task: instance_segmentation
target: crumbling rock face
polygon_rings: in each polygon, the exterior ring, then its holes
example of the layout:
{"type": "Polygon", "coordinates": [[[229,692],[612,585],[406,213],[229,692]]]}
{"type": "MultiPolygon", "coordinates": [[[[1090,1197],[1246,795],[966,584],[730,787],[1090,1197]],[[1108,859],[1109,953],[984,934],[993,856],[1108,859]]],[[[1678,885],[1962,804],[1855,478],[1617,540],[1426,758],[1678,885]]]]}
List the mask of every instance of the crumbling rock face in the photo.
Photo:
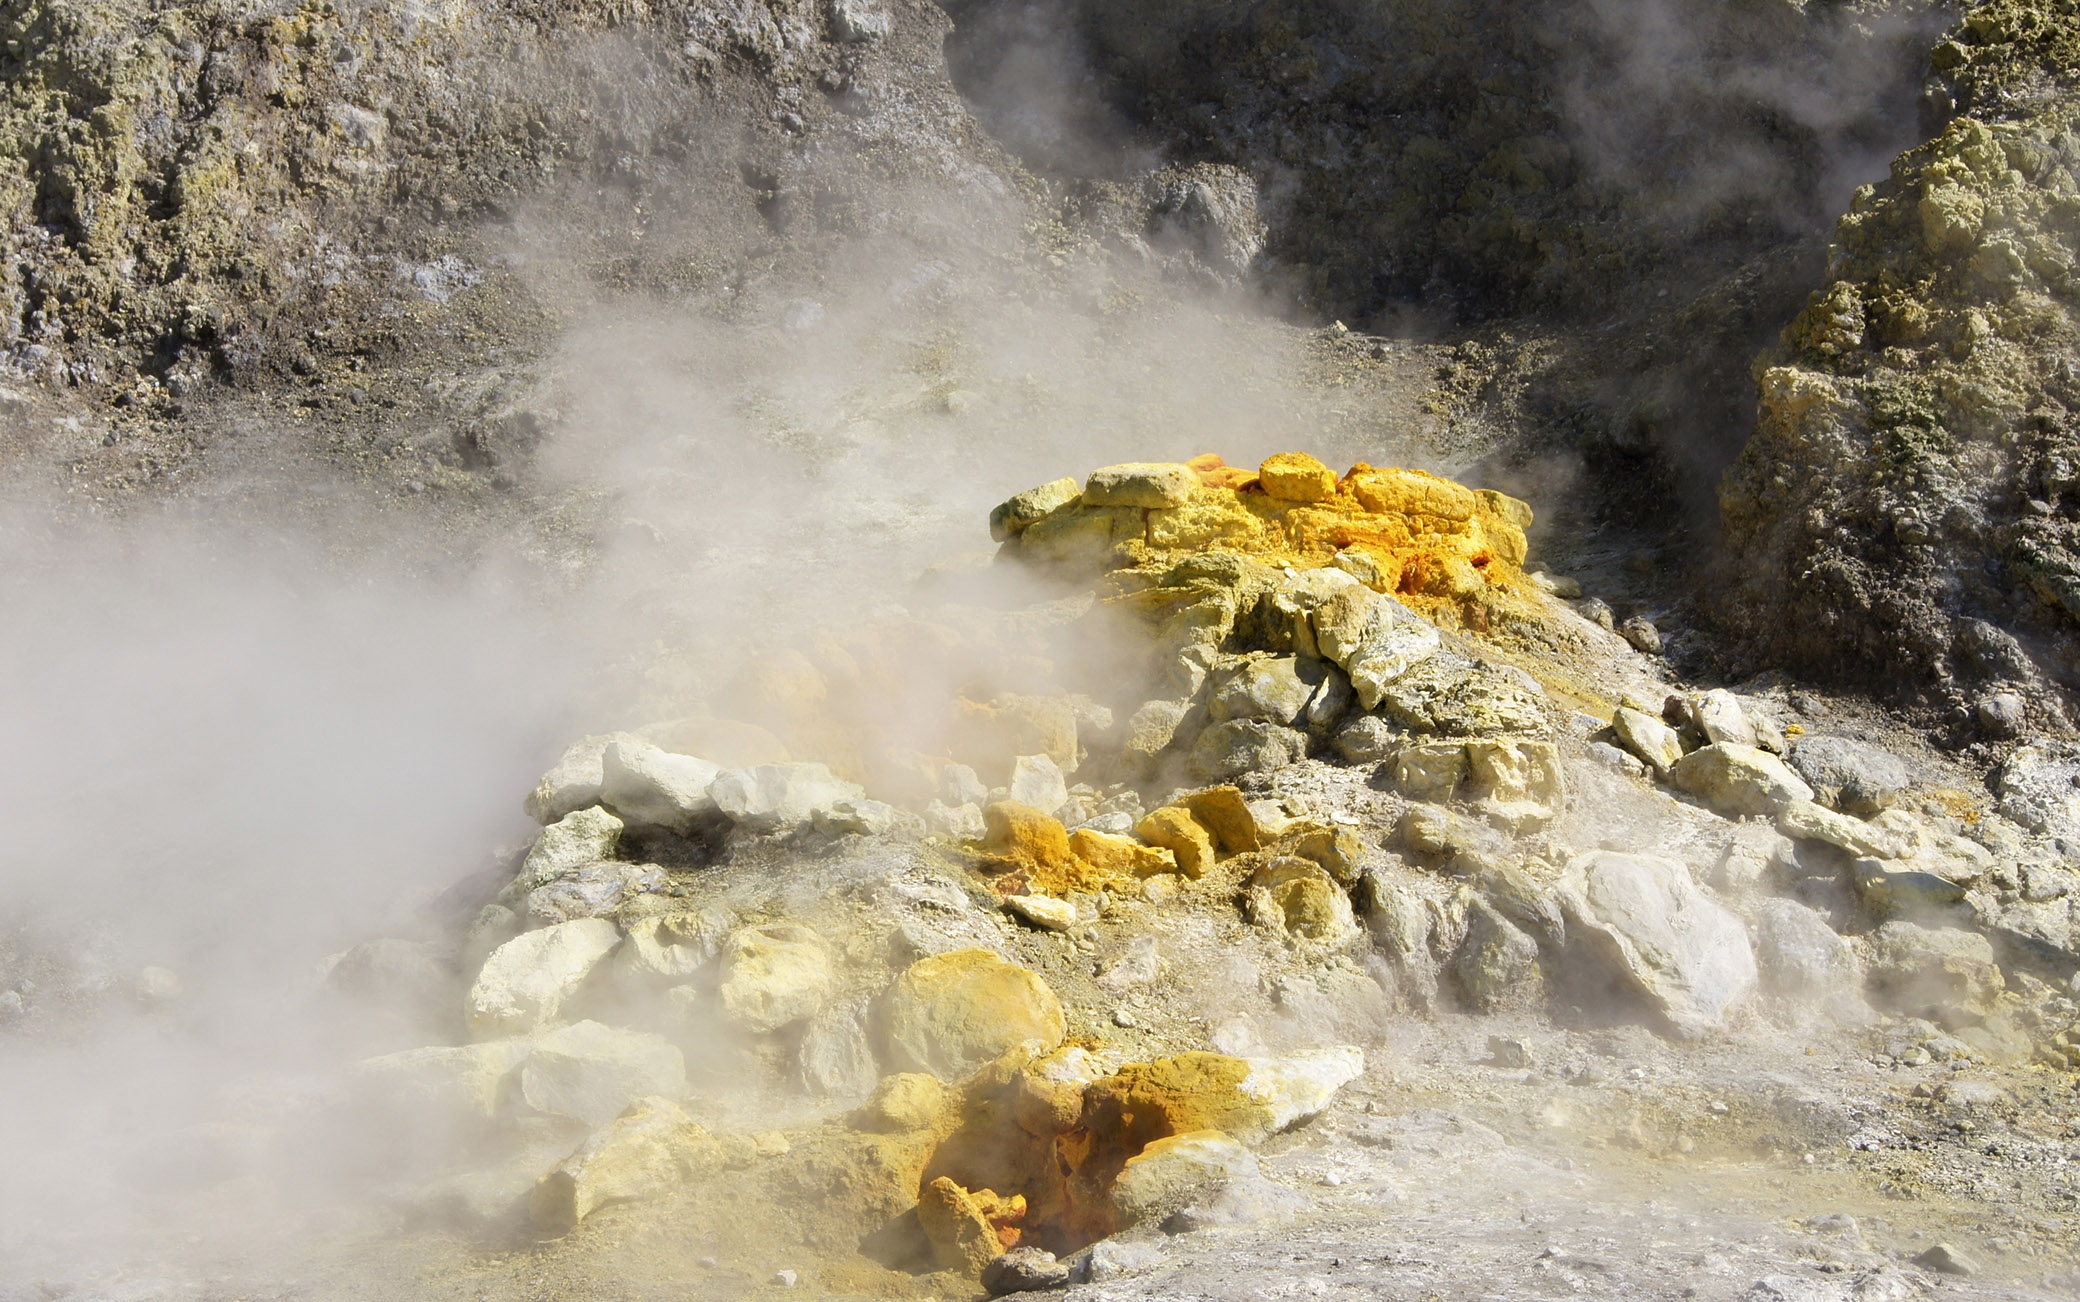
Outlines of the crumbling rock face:
{"type": "Polygon", "coordinates": [[[1719,613],[1746,656],[1820,675],[1913,685],[1950,709],[1955,735],[2004,738],[2029,723],[2063,727],[2067,708],[2044,688],[2080,682],[2080,539],[2072,499],[2080,450],[2067,411],[2080,397],[2068,357],[2080,333],[2073,305],[2080,139],[2074,133],[2080,29],[2064,10],[1998,2],[1979,7],[1934,51],[1930,103],[1957,116],[1930,142],[1897,158],[1889,181],[1860,190],[1837,229],[1826,281],[1761,365],[1758,430],[1720,489],[1730,583],[1719,613]]]}

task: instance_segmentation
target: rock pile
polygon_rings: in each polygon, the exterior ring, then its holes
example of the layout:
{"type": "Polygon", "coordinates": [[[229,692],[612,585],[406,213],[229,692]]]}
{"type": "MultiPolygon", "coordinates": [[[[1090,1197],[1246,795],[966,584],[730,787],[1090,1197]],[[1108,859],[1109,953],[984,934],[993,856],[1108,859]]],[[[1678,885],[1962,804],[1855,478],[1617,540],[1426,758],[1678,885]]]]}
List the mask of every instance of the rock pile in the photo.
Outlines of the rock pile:
{"type": "MultiPolygon", "coordinates": [[[[1185,1229],[1286,1199],[1257,1169],[1251,1146],[1323,1109],[1363,1069],[1358,1040],[1391,1009],[1635,1016],[1682,1040],[1718,1035],[1779,1015],[1863,1025],[1882,1015],[1948,1054],[2073,1062],[2071,889],[2046,837],[1989,810],[1968,826],[1919,796],[1901,759],[1847,738],[1805,737],[1757,697],[1643,689],[1638,654],[1524,577],[1526,507],[1434,477],[1281,455],[1248,473],[1217,461],[1112,467],[1013,497],[991,519],[1006,558],[1051,583],[1037,605],[990,608],[970,585],[938,609],[768,657],[726,697],[735,710],[575,743],[525,800],[542,829],[463,940],[465,1044],[393,1052],[360,1069],[363,1100],[472,1155],[504,1153],[503,1177],[472,1176],[470,1205],[560,1235],[603,1207],[722,1181],[737,1192],[810,1180],[830,1241],[868,1241],[877,1260],[1025,1289],[1070,1278],[1070,1255],[1137,1225],[1185,1229]],[[728,1100],[746,1096],[764,1119],[778,1091],[795,1100],[783,1130],[750,1127],[728,1100]]],[[[2015,813],[2059,827],[2059,751],[2011,764],[2015,813]]]]}

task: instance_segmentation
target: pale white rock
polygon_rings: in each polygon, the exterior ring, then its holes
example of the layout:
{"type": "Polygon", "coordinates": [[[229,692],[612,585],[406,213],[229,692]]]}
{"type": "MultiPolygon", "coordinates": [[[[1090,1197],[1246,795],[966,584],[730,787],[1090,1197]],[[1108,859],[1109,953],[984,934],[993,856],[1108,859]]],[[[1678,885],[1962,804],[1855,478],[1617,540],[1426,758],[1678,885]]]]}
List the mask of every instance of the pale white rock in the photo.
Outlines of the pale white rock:
{"type": "Polygon", "coordinates": [[[1049,931],[1067,931],[1074,927],[1077,917],[1075,906],[1067,901],[1044,895],[1013,895],[1004,900],[1005,909],[1035,926],[1049,931]]]}
{"type": "Polygon", "coordinates": [[[869,799],[835,801],[827,810],[818,810],[812,815],[811,824],[819,831],[834,834],[885,835],[907,826],[912,830],[921,833],[923,820],[885,802],[869,799]]]}
{"type": "Polygon", "coordinates": [[[612,911],[636,895],[662,892],[668,883],[664,872],[652,865],[610,862],[594,863],[564,873],[529,892],[525,902],[525,914],[537,925],[565,922],[575,918],[601,916],[612,911]]]}
{"type": "Polygon", "coordinates": [[[1621,707],[1615,713],[1611,724],[1614,734],[1625,747],[1663,775],[1683,758],[1684,752],[1678,733],[1661,720],[1636,709],[1621,707]]]}
{"type": "Polygon", "coordinates": [[[722,915],[688,911],[647,917],[632,922],[613,962],[617,977],[637,987],[658,987],[689,981],[711,962],[719,952],[726,935],[727,921],[722,915]]]}
{"type": "Polygon", "coordinates": [[[709,791],[721,768],[701,758],[674,753],[637,740],[610,741],[602,753],[602,799],[632,825],[653,827],[676,832],[686,832],[718,809],[709,791]]]}
{"type": "Polygon", "coordinates": [[[1378,706],[1388,684],[1440,650],[1442,642],[1437,628],[1393,598],[1354,587],[1316,607],[1311,621],[1322,655],[1342,668],[1350,679],[1360,708],[1369,712],[1378,706]]]}
{"type": "Polygon", "coordinates": [[[1777,812],[1776,825],[1779,831],[1791,838],[1816,841],[1835,846],[1857,856],[1882,859],[1900,858],[1912,852],[1913,840],[1892,829],[1833,811],[1813,801],[1794,800],[1777,812]]]}
{"type": "Polygon", "coordinates": [[[482,1038],[528,1032],[553,1019],[620,940],[615,924],[601,918],[584,918],[521,934],[502,945],[487,958],[467,998],[466,1015],[472,1033],[482,1038]]]}
{"type": "Polygon", "coordinates": [[[1860,990],[1863,978],[1862,966],[1850,941],[1835,932],[1817,911],[1789,899],[1767,899],[1755,906],[1754,937],[1762,986],[1774,994],[1801,1000],[1854,997],[1860,990]]]}
{"type": "Polygon", "coordinates": [[[539,833],[523,864],[517,883],[521,892],[530,891],[575,869],[613,857],[625,825],[621,819],[604,809],[594,806],[567,813],[539,833]]]}
{"type": "Polygon", "coordinates": [[[1559,816],[1565,805],[1566,793],[1563,766],[1557,745],[1553,742],[1509,739],[1479,739],[1465,744],[1469,776],[1467,792],[1490,819],[1519,833],[1543,827],[1559,816]]]}
{"type": "Polygon", "coordinates": [[[1403,747],[1395,753],[1390,762],[1389,777],[1395,791],[1413,800],[1432,802],[1451,799],[1469,774],[1466,743],[1440,741],[1419,743],[1403,747]]]}
{"type": "Polygon", "coordinates": [[[1010,800],[1051,814],[1068,801],[1067,779],[1058,763],[1050,756],[1042,754],[1016,756],[1008,796],[1010,800]]]}
{"type": "Polygon", "coordinates": [[[1754,747],[1728,743],[1715,743],[1692,752],[1671,768],[1667,777],[1672,785],[1700,799],[1717,812],[1730,817],[1768,815],[1795,801],[1813,801],[1814,791],[1778,758],[1754,747]]]}
{"type": "Polygon", "coordinates": [[[720,1161],[721,1147],[670,1098],[652,1096],[636,1099],[625,1112],[598,1129],[577,1150],[536,1183],[530,1199],[530,1215],[537,1229],[549,1234],[565,1234],[603,1205],[660,1198],[720,1161]]]}
{"type": "Polygon", "coordinates": [[[361,1061],[349,1073],[349,1094],[358,1104],[407,1118],[407,1124],[460,1127],[491,1122],[499,1114],[505,1080],[533,1050],[533,1040],[516,1036],[461,1046],[435,1046],[406,1050],[361,1061]]]}
{"type": "Polygon", "coordinates": [[[553,823],[572,811],[600,803],[604,749],[610,742],[635,739],[629,734],[616,732],[585,737],[570,746],[527,796],[523,804],[526,815],[539,823],[553,823]]]}
{"type": "Polygon", "coordinates": [[[613,1027],[594,1021],[582,1021],[542,1034],[519,1068],[521,1096],[536,1111],[601,1125],[620,1115],[635,1099],[649,1095],[681,1095],[686,1089],[683,1053],[663,1036],[613,1027]]]}
{"type": "Polygon", "coordinates": [[[1218,1130],[1199,1130],[1157,1139],[1127,1161],[1108,1193],[1123,1224],[1131,1225],[1153,1220],[1214,1194],[1236,1182],[1261,1178],[1256,1156],[1234,1138],[1218,1130]]]}
{"type": "Polygon", "coordinates": [[[829,1002],[836,980],[828,947],[815,930],[797,924],[781,923],[742,929],[731,935],[724,949],[720,995],[725,1014],[742,1027],[756,1033],[770,1032],[814,1017],[829,1002]]]}
{"type": "Polygon", "coordinates": [[[1249,1072],[1235,1088],[1253,1107],[1227,1115],[1223,1127],[1238,1141],[1250,1145],[1313,1116],[1326,1108],[1338,1090],[1364,1072],[1364,1052],[1355,1046],[1341,1045],[1281,1057],[1247,1059],[1249,1072]]]}
{"type": "Polygon", "coordinates": [[[819,813],[827,817],[839,803],[864,800],[867,794],[859,785],[839,779],[821,763],[779,763],[722,771],[710,786],[710,793],[718,808],[737,825],[759,832],[792,831],[810,824],[819,813]]]}
{"type": "Polygon", "coordinates": [[[1620,978],[1646,996],[1680,1036],[1699,1037],[1720,1025],[1725,1014],[1751,994],[1759,980],[1753,952],[1741,921],[1702,892],[1682,862],[1649,855],[1600,851],[1579,856],[1567,864],[1559,890],[1571,924],[1620,978]]]}
{"type": "Polygon", "coordinates": [[[1734,696],[1724,689],[1712,689],[1692,699],[1691,706],[1699,728],[1705,735],[1709,743],[1756,746],[1758,738],[1755,727],[1734,696]]]}
{"type": "Polygon", "coordinates": [[[926,806],[923,815],[926,836],[958,841],[981,840],[986,835],[987,827],[981,807],[973,802],[951,807],[935,799],[926,806]]]}

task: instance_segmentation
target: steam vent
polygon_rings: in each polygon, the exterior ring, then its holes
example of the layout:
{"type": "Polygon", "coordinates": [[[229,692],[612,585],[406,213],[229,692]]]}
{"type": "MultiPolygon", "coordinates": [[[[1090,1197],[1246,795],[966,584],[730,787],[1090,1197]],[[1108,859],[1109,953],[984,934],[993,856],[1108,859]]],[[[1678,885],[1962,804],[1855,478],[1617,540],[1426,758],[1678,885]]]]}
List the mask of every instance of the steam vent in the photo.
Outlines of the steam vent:
{"type": "Polygon", "coordinates": [[[2080,0],[1162,0],[0,0],[0,1302],[969,1302],[1030,1292],[1077,1302],[2080,1302],[2080,0]]]}

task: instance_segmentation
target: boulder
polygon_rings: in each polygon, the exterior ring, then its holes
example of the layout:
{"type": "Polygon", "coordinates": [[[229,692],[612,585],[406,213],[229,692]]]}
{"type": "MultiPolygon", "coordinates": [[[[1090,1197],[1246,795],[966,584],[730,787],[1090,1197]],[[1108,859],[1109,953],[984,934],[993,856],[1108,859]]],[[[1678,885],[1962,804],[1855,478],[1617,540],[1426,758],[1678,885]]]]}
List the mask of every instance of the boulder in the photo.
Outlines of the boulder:
{"type": "Polygon", "coordinates": [[[1414,801],[1439,802],[1454,798],[1469,772],[1466,743],[1457,741],[1419,742],[1401,747],[1391,757],[1386,776],[1394,791],[1414,801]]]}
{"type": "Polygon", "coordinates": [[[1897,858],[1911,852],[1910,840],[1886,828],[1836,812],[1810,800],[1792,800],[1777,811],[1775,822],[1780,833],[1796,840],[1816,841],[1836,847],[1856,856],[1884,859],[1897,858]]]}
{"type": "Polygon", "coordinates": [[[1642,994],[1680,1036],[1697,1037],[1709,1032],[1756,987],[1758,975],[1746,931],[1740,921],[1698,889],[1682,862],[1648,855],[1601,851],[1578,856],[1565,868],[1560,891],[1568,916],[1571,939],[1587,946],[1612,975],[1642,994]]]}
{"type": "Polygon", "coordinates": [[[1235,1182],[1262,1179],[1256,1156],[1234,1138],[1218,1130],[1204,1129],[1166,1136],[1151,1142],[1123,1165],[1108,1194],[1120,1226],[1154,1223],[1178,1210],[1211,1197],[1235,1182]]]}
{"type": "Polygon", "coordinates": [[[1443,643],[1436,627],[1394,599],[1353,584],[1317,605],[1311,615],[1311,625],[1320,653],[1347,673],[1361,709],[1369,712],[1379,705],[1388,683],[1438,652],[1443,643]]]}
{"type": "Polygon", "coordinates": [[[1052,757],[1043,754],[1016,756],[1007,797],[1010,801],[1028,806],[1049,814],[1061,808],[1068,800],[1067,782],[1062,769],[1052,757]]]}
{"type": "Polygon", "coordinates": [[[493,1121],[501,1111],[510,1074],[528,1057],[534,1046],[530,1038],[514,1037],[460,1046],[433,1046],[402,1051],[364,1060],[353,1067],[348,1078],[349,1095],[358,1106],[375,1110],[387,1124],[435,1132],[435,1141],[450,1141],[493,1121]]]}
{"type": "Polygon", "coordinates": [[[885,1057],[898,1071],[927,1072],[945,1080],[959,1079],[1018,1045],[1035,1041],[1043,1052],[1060,1045],[1067,1028],[1060,1002],[1041,977],[986,950],[971,947],[921,959],[903,972],[886,992],[880,1009],[885,1057]]]}
{"type": "Polygon", "coordinates": [[[501,945],[486,960],[467,997],[466,1014],[471,1033],[481,1038],[526,1033],[553,1019],[620,940],[616,925],[602,918],[584,918],[525,933],[501,945]]]}
{"type": "Polygon", "coordinates": [[[1295,856],[1275,857],[1256,871],[1249,880],[1247,899],[1252,918],[1260,925],[1270,927],[1290,941],[1330,949],[1343,948],[1358,940],[1360,933],[1347,895],[1317,862],[1295,856]]]}
{"type": "Polygon", "coordinates": [[[1550,733],[1549,702],[1534,678],[1516,669],[1499,669],[1462,660],[1455,656],[1438,655],[1405,670],[1381,686],[1374,709],[1394,722],[1413,731],[1468,737],[1502,734],[1542,735],[1550,733]]]}
{"type": "Polygon", "coordinates": [[[2043,741],[2017,749],[2000,769],[1992,785],[2001,799],[2000,812],[2012,821],[2039,834],[2080,844],[2080,743],[2068,741],[2043,741]]]}
{"type": "Polygon", "coordinates": [[[1509,739],[1474,740],[1465,744],[1469,780],[1461,794],[1474,800],[1489,819],[1515,832],[1526,832],[1545,826],[1562,813],[1566,797],[1563,766],[1557,745],[1553,742],[1509,739]]]}
{"type": "Polygon", "coordinates": [[[973,841],[983,839],[987,833],[987,825],[982,808],[978,804],[969,803],[951,807],[935,799],[927,805],[923,814],[925,836],[957,841],[973,841]]]}
{"type": "Polygon", "coordinates": [[[802,1083],[811,1094],[827,1097],[862,1097],[874,1087],[880,1075],[867,1034],[862,1007],[828,1007],[807,1024],[799,1047],[798,1062],[802,1083]]]}
{"type": "Polygon", "coordinates": [[[1255,657],[1217,677],[1209,702],[1209,717],[1214,720],[1247,719],[1283,725],[1301,724],[1326,667],[1321,661],[1308,661],[1308,677],[1303,677],[1302,661],[1294,655],[1255,657]]]}
{"type": "Polygon", "coordinates": [[[669,1194],[695,1176],[718,1166],[722,1147],[669,1098],[654,1096],[636,1099],[625,1112],[597,1130],[582,1146],[536,1183],[530,1199],[530,1216],[537,1230],[554,1236],[568,1233],[594,1211],[608,1204],[653,1199],[669,1194]]]}
{"type": "Polygon", "coordinates": [[[1204,826],[1213,834],[1220,851],[1231,854],[1254,851],[1260,848],[1261,840],[1255,817],[1241,791],[1234,786],[1222,785],[1191,793],[1179,802],[1204,826]]]}
{"type": "Polygon", "coordinates": [[[1667,779],[1677,788],[1697,797],[1715,811],[1730,817],[1770,815],[1793,801],[1812,801],[1815,792],[1778,758],[1756,747],[1717,742],[1692,752],[1671,768],[1667,779]]]}
{"type": "Polygon", "coordinates": [[[1184,505],[1199,486],[1199,480],[1190,467],[1180,463],[1127,463],[1098,469],[1089,476],[1082,491],[1082,501],[1087,506],[1100,507],[1168,508],[1184,505]]]}
{"type": "Polygon", "coordinates": [[[1689,699],[1689,712],[1709,744],[1728,744],[1756,747],[1760,744],[1757,729],[1732,693],[1723,689],[1714,689],[1689,699]]]}
{"type": "Polygon", "coordinates": [[[1321,1112],[1340,1088],[1364,1071],[1364,1053],[1353,1046],[1338,1046],[1276,1058],[1246,1058],[1196,1051],[1124,1066],[1115,1074],[1092,1083],[1085,1092],[1084,1119],[1102,1125],[1128,1115],[1163,1134],[1215,1129],[1248,1146],[1321,1112]]]}
{"type": "Polygon", "coordinates": [[[1320,501],[1335,495],[1338,478],[1334,471],[1313,456],[1299,452],[1282,452],[1269,457],[1259,465],[1258,479],[1266,495],[1276,500],[1303,503],[1320,501]]]}
{"type": "Polygon", "coordinates": [[[1127,878],[1178,872],[1179,866],[1175,851],[1145,844],[1128,836],[1109,833],[1087,825],[1069,834],[1068,845],[1072,855],[1104,876],[1127,878]]]}
{"type": "Polygon", "coordinates": [[[586,737],[571,745],[524,799],[524,810],[528,817],[541,824],[554,823],[570,812],[600,803],[603,777],[603,751],[610,742],[633,739],[629,734],[617,732],[586,737]]]}
{"type": "Polygon", "coordinates": [[[650,1095],[680,1096],[686,1088],[684,1059],[679,1049],[661,1036],[612,1027],[593,1021],[581,1021],[541,1035],[519,1069],[521,1096],[530,1107],[545,1114],[573,1118],[597,1126],[619,1116],[635,1099],[650,1095]]]}
{"type": "Polygon", "coordinates": [[[1953,1026],[1988,1014],[2006,986],[1989,940],[1977,933],[1894,920],[1882,924],[1866,941],[1866,983],[1872,1002],[1888,1010],[1953,1026]]]}
{"type": "Polygon", "coordinates": [[[1009,895],[1003,902],[1007,911],[1042,930],[1061,932],[1071,930],[1077,922],[1076,906],[1067,901],[1043,894],[1009,895]]]}
{"type": "Polygon", "coordinates": [[[827,1005],[836,983],[830,951],[820,935],[808,927],[788,922],[742,928],[730,936],[724,946],[719,991],[723,1011],[735,1024],[755,1034],[764,1034],[812,1018],[827,1005]]]}
{"type": "Polygon", "coordinates": [[[828,818],[839,803],[865,800],[864,788],[838,778],[823,764],[796,762],[722,771],[713,781],[709,792],[720,811],[740,827],[763,833],[793,832],[809,825],[819,814],[828,818]]]}
{"type": "Polygon", "coordinates": [[[618,979],[653,988],[682,983],[693,978],[717,956],[727,936],[728,920],[721,914],[686,910],[642,918],[629,923],[624,943],[616,953],[613,964],[618,979]]]}
{"type": "Polygon", "coordinates": [[[1800,740],[1790,755],[1791,766],[1814,790],[1818,801],[1846,814],[1868,817],[1892,806],[1913,781],[1906,763],[1895,755],[1866,744],[1839,737],[1809,737],[1800,740]]]}
{"type": "Polygon", "coordinates": [[[530,891],[573,869],[612,858],[625,826],[622,820],[606,810],[595,806],[572,811],[543,829],[526,857],[516,883],[521,892],[530,891]]]}
{"type": "Polygon", "coordinates": [[[527,893],[524,913],[535,925],[552,924],[611,913],[636,895],[661,893],[669,883],[664,873],[652,865],[608,862],[590,864],[566,872],[527,893]]]}
{"type": "Polygon", "coordinates": [[[1121,758],[1133,770],[1145,773],[1154,771],[1158,758],[1185,734],[1183,740],[1189,740],[1186,723],[1194,715],[1190,701],[1172,700],[1150,700],[1139,707],[1128,717],[1121,744],[1121,758]]]}
{"type": "Polygon", "coordinates": [[[1046,1250],[1035,1246],[1020,1246],[1006,1251],[983,1268],[980,1277],[981,1286],[992,1298],[1013,1293],[1050,1290],[1066,1286],[1071,1280],[1071,1266],[1046,1250]]]}
{"type": "Polygon", "coordinates": [[[1484,901],[1476,898],[1468,905],[1465,937],[1450,967],[1468,1007],[1476,1012],[1529,1011],[1541,1006],[1545,992],[1537,942],[1484,901]]]}
{"type": "Polygon", "coordinates": [[[1819,1000],[1861,991],[1862,969],[1851,942],[1834,931],[1817,911],[1789,899],[1766,899],[1756,906],[1753,927],[1755,949],[1762,987],[1770,993],[1797,1000],[1819,1000]]]}
{"type": "Polygon", "coordinates": [[[1273,652],[1290,651],[1302,657],[1323,658],[1312,624],[1311,613],[1332,596],[1364,586],[1345,570],[1333,568],[1287,571],[1279,577],[1259,601],[1255,613],[1256,636],[1273,652]]]}
{"type": "Polygon", "coordinates": [[[1249,774],[1274,772],[1306,757],[1306,734],[1289,727],[1253,720],[1233,719],[1208,726],[1197,738],[1189,755],[1188,772],[1202,781],[1222,782],[1249,774]]]}
{"type": "Polygon", "coordinates": [[[1161,807],[1145,816],[1135,828],[1135,834],[1148,844],[1169,850],[1174,857],[1177,870],[1192,880],[1201,877],[1215,862],[1214,842],[1210,830],[1182,805],[1161,807]]]}
{"type": "Polygon", "coordinates": [[[1635,709],[1621,707],[1615,712],[1612,722],[1613,733],[1624,746],[1659,773],[1665,775],[1685,754],[1677,732],[1659,719],[1635,709]]]}
{"type": "Polygon", "coordinates": [[[602,799],[631,826],[654,828],[684,834],[718,810],[709,790],[722,769],[704,759],[674,753],[638,741],[620,740],[608,743],[602,754],[602,799]]]}
{"type": "Polygon", "coordinates": [[[992,540],[1001,543],[1013,538],[1030,526],[1060,508],[1079,500],[1081,489],[1074,479],[1065,477],[1016,494],[992,510],[989,521],[992,540]]]}

